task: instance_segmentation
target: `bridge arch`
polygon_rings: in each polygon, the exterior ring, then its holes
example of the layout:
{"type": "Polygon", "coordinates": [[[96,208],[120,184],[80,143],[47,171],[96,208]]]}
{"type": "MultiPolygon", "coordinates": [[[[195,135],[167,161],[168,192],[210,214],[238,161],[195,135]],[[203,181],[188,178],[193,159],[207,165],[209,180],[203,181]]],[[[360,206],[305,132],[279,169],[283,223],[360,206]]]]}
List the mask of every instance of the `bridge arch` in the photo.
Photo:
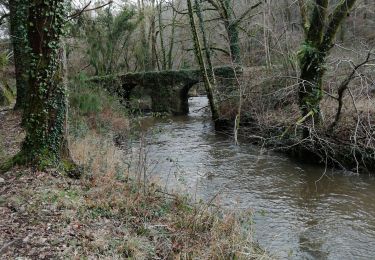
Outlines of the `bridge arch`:
{"type": "MultiPolygon", "coordinates": [[[[189,104],[188,106],[189,91],[193,86],[203,81],[202,72],[198,69],[193,70],[176,70],[160,71],[144,72],[128,73],[115,77],[120,86],[115,91],[125,99],[125,101],[129,101],[133,90],[138,86],[139,86],[151,93],[152,107],[152,111],[157,112],[164,112],[179,115],[189,113],[189,104]]],[[[234,78],[236,74],[242,73],[242,68],[234,68],[230,66],[226,66],[224,67],[218,67],[214,68],[216,77],[228,80],[234,78]]],[[[98,81],[105,81],[105,77],[100,79],[95,79],[98,81]]],[[[111,78],[113,82],[113,77],[106,77],[111,78]]]]}

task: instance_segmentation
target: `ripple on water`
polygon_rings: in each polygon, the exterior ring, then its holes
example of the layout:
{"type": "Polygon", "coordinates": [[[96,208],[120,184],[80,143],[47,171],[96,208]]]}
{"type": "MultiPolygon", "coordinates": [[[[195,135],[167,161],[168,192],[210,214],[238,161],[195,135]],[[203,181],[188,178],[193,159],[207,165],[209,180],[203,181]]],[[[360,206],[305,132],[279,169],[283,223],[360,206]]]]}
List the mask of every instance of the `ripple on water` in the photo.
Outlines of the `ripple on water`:
{"type": "MultiPolygon", "coordinates": [[[[215,134],[208,117],[202,109],[185,117],[178,117],[152,122],[153,128],[160,129],[149,135],[149,159],[158,163],[154,171],[172,187],[182,183],[187,187],[186,192],[196,193],[198,197],[208,200],[219,194],[217,200],[223,207],[255,210],[255,237],[263,246],[282,258],[303,259],[375,259],[375,177],[359,176],[329,169],[323,178],[324,168],[300,164],[279,154],[261,151],[256,146],[245,144],[236,147],[230,137],[215,134]]],[[[207,99],[199,97],[191,100],[191,112],[201,107],[207,106],[207,99]]]]}

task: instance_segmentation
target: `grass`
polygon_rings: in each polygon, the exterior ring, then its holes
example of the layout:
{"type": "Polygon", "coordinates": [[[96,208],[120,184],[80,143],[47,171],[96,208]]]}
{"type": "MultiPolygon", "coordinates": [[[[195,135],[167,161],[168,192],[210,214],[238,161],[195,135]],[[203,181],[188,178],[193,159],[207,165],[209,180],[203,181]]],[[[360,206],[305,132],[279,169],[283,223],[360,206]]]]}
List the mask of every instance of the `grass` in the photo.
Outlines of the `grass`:
{"type": "Polygon", "coordinates": [[[252,216],[226,212],[210,207],[203,203],[193,204],[185,197],[177,195],[166,195],[159,189],[157,184],[147,183],[147,190],[142,186],[143,182],[138,182],[130,177],[126,167],[121,160],[121,151],[114,147],[109,140],[102,140],[100,136],[92,135],[72,144],[75,158],[86,166],[87,171],[86,178],[82,181],[85,192],[85,201],[79,209],[79,218],[85,221],[101,221],[105,219],[121,223],[122,232],[126,234],[128,242],[123,241],[121,237],[112,236],[104,226],[94,235],[97,239],[92,245],[94,250],[103,256],[132,256],[138,259],[144,258],[149,259],[159,257],[163,259],[179,257],[183,259],[246,259],[266,256],[253,241],[251,235],[244,229],[245,223],[251,230],[252,216]]]}
{"type": "Polygon", "coordinates": [[[5,81],[2,83],[5,85],[0,85],[0,106],[8,106],[13,102],[15,98],[13,92],[12,94],[12,90],[9,87],[5,81]]]}

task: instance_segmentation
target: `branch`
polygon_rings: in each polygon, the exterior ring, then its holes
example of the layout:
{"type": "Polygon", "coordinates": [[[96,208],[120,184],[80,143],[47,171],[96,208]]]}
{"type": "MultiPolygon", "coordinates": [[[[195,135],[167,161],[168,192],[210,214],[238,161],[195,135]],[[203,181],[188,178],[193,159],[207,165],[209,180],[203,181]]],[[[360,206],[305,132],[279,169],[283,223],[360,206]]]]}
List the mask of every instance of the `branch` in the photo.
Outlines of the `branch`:
{"type": "Polygon", "coordinates": [[[347,16],[354,5],[356,1],[357,0],[341,0],[340,3],[335,9],[332,15],[331,15],[328,27],[323,39],[320,50],[324,52],[328,51],[333,45],[333,41],[340,25],[345,17],[347,16]]]}
{"type": "MultiPolygon", "coordinates": [[[[213,50],[222,52],[228,56],[230,56],[230,53],[226,50],[221,48],[215,47],[209,47],[210,50],[213,50]]],[[[190,49],[185,49],[185,51],[192,51],[195,49],[193,48],[188,48],[190,49]]],[[[206,50],[206,48],[202,48],[202,50],[206,50]]]]}
{"type": "Polygon", "coordinates": [[[335,117],[335,121],[331,124],[330,128],[333,129],[337,124],[340,119],[342,107],[343,105],[343,98],[344,94],[347,89],[350,82],[354,79],[358,69],[363,66],[369,62],[374,61],[370,59],[373,53],[370,50],[367,55],[366,59],[358,65],[354,66],[352,71],[350,75],[341,83],[338,89],[338,99],[337,97],[338,103],[338,107],[337,112],[335,117]]]}
{"type": "Polygon", "coordinates": [[[113,3],[113,1],[111,0],[109,2],[93,8],[88,9],[89,6],[91,5],[92,1],[91,1],[83,8],[77,12],[69,16],[68,15],[69,20],[71,20],[81,15],[83,14],[81,13],[97,10],[103,8],[113,3]]]}
{"type": "Polygon", "coordinates": [[[258,2],[258,3],[252,6],[246,11],[238,18],[233,22],[234,26],[238,25],[250,12],[262,4],[264,3],[262,2],[258,2]]]}
{"type": "MultiPolygon", "coordinates": [[[[314,115],[314,113],[311,109],[311,111],[308,112],[310,113],[308,113],[303,117],[298,120],[295,124],[297,126],[301,126],[309,117],[314,115]]],[[[286,128],[284,132],[280,135],[280,138],[283,138],[289,131],[289,129],[293,126],[290,126],[286,128]]]]}
{"type": "Polygon", "coordinates": [[[177,10],[173,5],[174,4],[169,3],[169,5],[168,6],[172,8],[172,10],[178,14],[183,15],[188,15],[189,14],[187,10],[181,11],[177,10]]]}
{"type": "Polygon", "coordinates": [[[305,0],[298,0],[299,7],[301,15],[302,21],[302,25],[305,35],[307,35],[309,28],[309,24],[307,12],[306,5],[304,1],[305,0]]]}
{"type": "Polygon", "coordinates": [[[228,15],[227,11],[225,7],[222,3],[222,2],[219,1],[219,3],[221,3],[220,7],[215,1],[211,0],[205,0],[210,4],[211,4],[218,13],[221,19],[225,20],[228,19],[228,15]]]}
{"type": "Polygon", "coordinates": [[[219,12],[220,12],[220,7],[212,0],[205,0],[210,4],[219,12]]]}
{"type": "Polygon", "coordinates": [[[315,113],[311,110],[312,111],[308,111],[310,112],[308,113],[303,117],[296,122],[296,125],[302,125],[303,122],[306,121],[307,118],[314,115],[315,113]]]}

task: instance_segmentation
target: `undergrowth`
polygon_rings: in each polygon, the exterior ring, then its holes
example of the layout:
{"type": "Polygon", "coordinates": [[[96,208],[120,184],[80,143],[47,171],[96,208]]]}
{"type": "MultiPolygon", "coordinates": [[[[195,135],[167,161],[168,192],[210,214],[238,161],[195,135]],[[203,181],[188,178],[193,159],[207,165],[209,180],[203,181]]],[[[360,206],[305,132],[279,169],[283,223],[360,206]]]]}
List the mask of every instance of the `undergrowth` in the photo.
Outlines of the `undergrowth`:
{"type": "MultiPolygon", "coordinates": [[[[72,143],[72,149],[74,158],[85,166],[85,176],[82,182],[85,200],[78,209],[78,219],[87,222],[95,221],[101,223],[106,220],[119,223],[123,235],[119,237],[109,232],[103,227],[93,236],[97,239],[88,247],[101,256],[133,257],[137,259],[198,259],[249,259],[267,256],[252,239],[252,219],[250,213],[226,212],[201,202],[194,203],[188,198],[182,195],[168,194],[162,191],[157,184],[149,182],[138,182],[132,176],[123,160],[123,152],[113,145],[112,141],[92,132],[84,138],[72,143]]],[[[68,196],[77,196],[74,191],[68,196]]]]}
{"type": "Polygon", "coordinates": [[[114,96],[109,94],[107,90],[102,86],[89,82],[84,74],[78,74],[80,75],[71,80],[70,89],[70,112],[69,116],[70,124],[70,135],[74,137],[83,137],[91,129],[104,134],[110,132],[122,133],[126,132],[129,127],[129,123],[127,110],[122,106],[118,99],[114,96]]]}
{"type": "MultiPolygon", "coordinates": [[[[139,180],[142,176],[136,176],[132,173],[124,155],[125,151],[116,146],[113,141],[117,135],[129,136],[131,131],[127,112],[121,105],[118,100],[112,97],[100,86],[90,85],[84,84],[78,84],[71,94],[71,149],[73,158],[84,167],[81,191],[69,191],[59,192],[52,197],[56,203],[61,203],[58,196],[79,201],[74,219],[78,219],[85,223],[101,223],[93,235],[93,240],[79,250],[65,252],[65,257],[73,254],[82,255],[89,255],[95,252],[96,256],[117,258],[130,257],[137,259],[244,259],[268,258],[264,251],[253,241],[252,216],[249,212],[242,213],[225,211],[202,202],[194,202],[184,195],[169,194],[162,190],[157,183],[153,183],[148,179],[139,180]],[[118,226],[115,233],[103,224],[107,221],[118,226]]],[[[73,204],[70,200],[63,199],[64,203],[73,204]]],[[[78,83],[84,81],[81,77],[78,83]]]]}
{"type": "MultiPolygon", "coordinates": [[[[5,245],[0,252],[5,258],[22,257],[37,259],[47,258],[82,259],[261,259],[271,258],[253,240],[253,225],[251,212],[226,211],[203,202],[195,202],[183,195],[171,194],[161,189],[159,185],[132,173],[126,159],[123,149],[115,145],[114,138],[120,134],[126,137],[131,130],[126,111],[119,102],[99,86],[80,84],[81,80],[75,79],[70,98],[71,100],[69,137],[71,154],[77,164],[82,166],[83,174],[80,180],[68,178],[55,169],[45,172],[34,172],[30,169],[16,168],[2,176],[3,178],[0,206],[3,210],[0,219],[0,243],[5,245]]],[[[14,130],[20,122],[14,120],[14,130]]],[[[12,128],[9,121],[7,131],[12,128]]]]}

